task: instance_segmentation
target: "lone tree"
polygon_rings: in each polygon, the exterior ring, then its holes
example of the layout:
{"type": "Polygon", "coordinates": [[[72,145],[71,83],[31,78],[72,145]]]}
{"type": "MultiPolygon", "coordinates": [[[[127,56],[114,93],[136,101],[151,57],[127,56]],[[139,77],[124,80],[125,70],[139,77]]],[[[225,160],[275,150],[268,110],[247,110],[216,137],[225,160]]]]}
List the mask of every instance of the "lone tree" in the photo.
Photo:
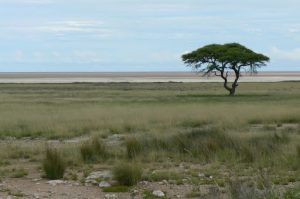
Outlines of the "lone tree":
{"type": "Polygon", "coordinates": [[[224,80],[224,88],[229,91],[229,96],[234,96],[236,89],[238,85],[238,81],[241,75],[241,70],[252,72],[257,72],[257,68],[259,68],[266,65],[270,58],[264,55],[256,53],[249,49],[244,46],[236,43],[223,44],[225,45],[214,44],[208,45],[198,49],[190,53],[182,55],[182,59],[184,63],[201,72],[208,76],[212,75],[219,76],[224,80]],[[228,78],[231,73],[229,72],[234,72],[235,78],[231,86],[228,82],[228,78]]]}

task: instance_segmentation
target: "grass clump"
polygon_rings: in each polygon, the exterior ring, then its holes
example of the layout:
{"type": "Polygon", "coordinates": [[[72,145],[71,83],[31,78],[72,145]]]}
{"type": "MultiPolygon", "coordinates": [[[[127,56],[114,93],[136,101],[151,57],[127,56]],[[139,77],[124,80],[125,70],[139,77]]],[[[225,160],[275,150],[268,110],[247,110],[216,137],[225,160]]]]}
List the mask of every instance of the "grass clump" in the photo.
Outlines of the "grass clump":
{"type": "Polygon", "coordinates": [[[98,137],[95,137],[90,140],[85,142],[84,142],[80,148],[80,150],[81,156],[85,163],[86,162],[96,162],[100,160],[105,160],[108,158],[108,154],[107,150],[105,146],[102,142],[98,137]]]}
{"type": "Polygon", "coordinates": [[[46,152],[46,156],[43,162],[43,169],[47,178],[52,180],[59,179],[63,178],[66,167],[65,163],[63,159],[57,149],[53,149],[47,148],[46,152]]]}
{"type": "Polygon", "coordinates": [[[142,146],[138,140],[134,137],[130,137],[128,138],[127,138],[126,142],[126,146],[127,156],[129,159],[133,159],[134,158],[139,154],[142,152],[142,146]]]}
{"type": "Polygon", "coordinates": [[[142,169],[138,165],[129,163],[120,163],[114,167],[113,172],[114,177],[118,182],[121,185],[127,186],[131,186],[135,185],[141,180],[142,176],[142,169]]]}

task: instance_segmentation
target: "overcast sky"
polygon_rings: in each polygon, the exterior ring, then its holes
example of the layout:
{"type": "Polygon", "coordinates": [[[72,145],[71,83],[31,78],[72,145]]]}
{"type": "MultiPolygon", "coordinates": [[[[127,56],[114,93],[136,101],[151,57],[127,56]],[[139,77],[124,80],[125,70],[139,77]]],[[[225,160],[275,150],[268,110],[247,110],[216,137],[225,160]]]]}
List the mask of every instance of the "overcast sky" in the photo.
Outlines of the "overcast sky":
{"type": "Polygon", "coordinates": [[[189,70],[180,60],[181,54],[211,43],[219,43],[238,42],[256,51],[270,56],[271,62],[264,70],[300,70],[300,0],[294,0],[165,0],[0,0],[0,71],[178,71],[189,70]]]}

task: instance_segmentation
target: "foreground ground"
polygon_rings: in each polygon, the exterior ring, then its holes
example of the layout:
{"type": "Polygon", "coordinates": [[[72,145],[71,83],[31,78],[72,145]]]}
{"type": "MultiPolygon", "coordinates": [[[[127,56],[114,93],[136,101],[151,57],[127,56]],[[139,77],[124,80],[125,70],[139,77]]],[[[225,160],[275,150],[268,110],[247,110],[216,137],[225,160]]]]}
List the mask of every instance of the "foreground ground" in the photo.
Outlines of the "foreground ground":
{"type": "Polygon", "coordinates": [[[14,197],[31,198],[156,198],[152,195],[155,190],[164,192],[166,198],[299,198],[300,180],[300,82],[284,82],[280,83],[241,83],[237,97],[227,97],[220,83],[138,83],[52,84],[0,84],[0,92],[0,198],[14,197]],[[67,167],[62,181],[50,181],[44,177],[42,163],[45,158],[46,148],[57,148],[62,156],[67,167]],[[142,175],[135,186],[121,186],[112,172],[117,165],[129,165],[142,171],[142,175]],[[100,182],[110,184],[110,188],[99,188],[100,182]],[[93,149],[93,143],[99,143],[100,147],[93,149]],[[88,153],[84,148],[92,148],[88,153]]]}

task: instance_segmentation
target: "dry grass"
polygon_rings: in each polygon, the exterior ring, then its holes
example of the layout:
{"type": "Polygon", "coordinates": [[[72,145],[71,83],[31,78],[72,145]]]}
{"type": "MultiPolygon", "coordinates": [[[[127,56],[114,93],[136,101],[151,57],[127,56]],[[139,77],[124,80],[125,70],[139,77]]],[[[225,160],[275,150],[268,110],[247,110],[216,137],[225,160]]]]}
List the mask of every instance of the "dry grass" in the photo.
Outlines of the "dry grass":
{"type": "Polygon", "coordinates": [[[204,123],[211,123],[230,128],[240,128],[249,123],[295,123],[300,122],[299,98],[300,94],[299,83],[263,84],[241,84],[240,91],[246,93],[234,98],[229,98],[224,95],[220,84],[209,83],[197,84],[192,83],[188,84],[157,84],[94,84],[28,85],[0,85],[1,93],[0,98],[1,102],[0,107],[0,136],[63,138],[98,133],[115,132],[119,133],[153,131],[168,132],[168,129],[176,128],[185,122],[204,123]]]}
{"type": "MultiPolygon", "coordinates": [[[[148,169],[144,178],[153,181],[167,179],[182,183],[182,177],[187,177],[189,183],[196,185],[211,183],[220,184],[224,187],[231,186],[232,195],[245,187],[234,187],[235,184],[226,183],[229,177],[249,176],[258,172],[262,168],[268,169],[270,182],[274,184],[287,184],[291,182],[300,181],[300,151],[299,147],[300,135],[300,82],[287,82],[283,83],[241,83],[239,96],[230,98],[219,83],[184,83],[108,84],[4,84],[0,85],[1,92],[0,97],[0,142],[0,177],[10,170],[12,165],[22,161],[39,164],[44,159],[45,151],[44,146],[49,139],[58,139],[62,142],[54,142],[56,147],[65,158],[65,163],[72,172],[84,173],[94,167],[106,167],[113,169],[111,165],[117,165],[114,174],[120,184],[129,185],[136,184],[141,177],[141,172],[134,173],[131,166],[132,162],[140,164],[144,168],[160,168],[165,165],[173,172],[151,174],[152,170],[148,169]],[[192,165],[200,165],[204,167],[202,172],[213,175],[214,179],[200,179],[197,175],[197,168],[183,175],[177,175],[176,167],[182,162],[192,165]],[[92,137],[90,141],[80,141],[76,143],[64,142],[77,136],[92,137]],[[116,141],[112,139],[117,134],[122,134],[122,139],[116,141]],[[121,164],[125,161],[133,161],[128,164],[121,164]],[[229,172],[229,176],[221,175],[229,172]]],[[[255,186],[259,187],[258,179],[255,186]]],[[[46,165],[55,165],[50,162],[46,165]]]]}

